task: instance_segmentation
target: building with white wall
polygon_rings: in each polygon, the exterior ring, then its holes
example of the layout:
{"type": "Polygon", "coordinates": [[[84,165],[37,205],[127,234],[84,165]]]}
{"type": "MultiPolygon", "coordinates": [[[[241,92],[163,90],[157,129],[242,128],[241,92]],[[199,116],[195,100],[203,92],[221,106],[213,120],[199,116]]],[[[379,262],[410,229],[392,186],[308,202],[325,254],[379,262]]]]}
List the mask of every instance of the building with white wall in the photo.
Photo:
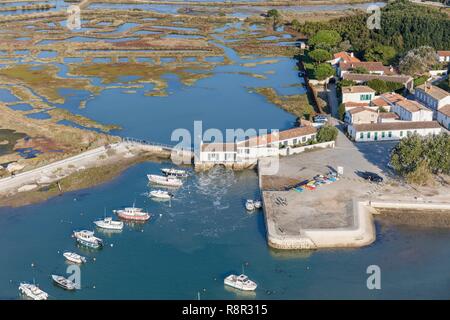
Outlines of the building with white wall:
{"type": "Polygon", "coordinates": [[[280,149],[284,149],[301,145],[309,142],[315,140],[317,132],[317,128],[310,126],[304,126],[254,137],[241,141],[229,143],[201,143],[199,153],[196,158],[196,162],[211,164],[221,164],[246,163],[256,163],[259,158],[263,157],[276,156],[280,154],[280,149]]]}
{"type": "Polygon", "coordinates": [[[440,62],[450,62],[450,51],[437,51],[437,52],[439,59],[440,62]]]}
{"type": "Polygon", "coordinates": [[[434,135],[442,132],[442,128],[437,121],[411,122],[413,121],[394,121],[392,122],[387,122],[371,124],[353,124],[348,126],[348,132],[352,139],[357,142],[382,141],[399,140],[413,134],[417,134],[421,136],[434,135]]]}
{"type": "Polygon", "coordinates": [[[425,107],[416,101],[405,99],[395,102],[391,108],[391,111],[396,113],[400,118],[401,120],[406,121],[433,121],[433,111],[425,107]]]}
{"type": "Polygon", "coordinates": [[[423,84],[423,85],[416,87],[415,92],[415,99],[434,111],[436,116],[437,110],[446,105],[450,104],[450,93],[436,86],[432,85],[428,83],[423,84]]]}
{"type": "Polygon", "coordinates": [[[437,120],[442,126],[448,130],[450,130],[450,104],[439,109],[437,113],[437,120]]]}
{"type": "Polygon", "coordinates": [[[371,88],[367,86],[350,86],[348,87],[343,87],[342,90],[342,102],[344,103],[348,102],[369,103],[375,96],[376,91],[371,88]]]}
{"type": "Polygon", "coordinates": [[[378,120],[378,111],[376,111],[366,107],[360,107],[356,108],[353,108],[345,112],[344,121],[348,123],[356,124],[365,123],[376,123],[378,120]]]}

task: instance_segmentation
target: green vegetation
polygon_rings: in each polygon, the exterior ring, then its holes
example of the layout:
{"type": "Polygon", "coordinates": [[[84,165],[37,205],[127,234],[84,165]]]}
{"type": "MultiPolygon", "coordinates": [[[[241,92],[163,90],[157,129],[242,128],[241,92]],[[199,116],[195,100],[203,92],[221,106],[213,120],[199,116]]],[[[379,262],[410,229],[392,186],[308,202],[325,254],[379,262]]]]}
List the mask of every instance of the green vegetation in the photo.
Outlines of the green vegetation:
{"type": "Polygon", "coordinates": [[[58,77],[56,73],[60,72],[58,67],[50,64],[40,66],[37,70],[35,65],[18,64],[10,67],[0,69],[0,76],[4,76],[13,82],[18,82],[22,83],[39,94],[45,97],[52,102],[57,103],[64,103],[65,99],[59,94],[59,89],[64,88],[79,90],[95,91],[95,87],[91,86],[89,81],[85,79],[77,79],[73,78],[67,79],[58,77]]]}
{"type": "Polygon", "coordinates": [[[298,117],[303,118],[310,119],[311,115],[315,115],[314,109],[311,103],[307,94],[293,95],[286,95],[282,96],[278,95],[276,91],[272,88],[260,87],[262,88],[254,88],[254,91],[266,97],[268,101],[278,106],[288,112],[298,117]]]}
{"type": "Polygon", "coordinates": [[[268,9],[266,16],[272,18],[279,18],[280,16],[280,12],[279,14],[278,10],[274,9],[270,9],[269,11],[268,9]]]}
{"type": "Polygon", "coordinates": [[[425,75],[418,77],[414,79],[414,87],[415,87],[419,86],[423,84],[428,80],[429,76],[428,75],[425,75]]]}
{"type": "Polygon", "coordinates": [[[364,56],[365,60],[370,61],[376,61],[381,62],[386,65],[393,64],[395,61],[395,57],[397,56],[397,52],[395,48],[391,46],[382,45],[377,43],[374,47],[370,48],[365,51],[364,56]]]}
{"type": "Polygon", "coordinates": [[[310,58],[316,62],[321,63],[332,59],[332,55],[329,51],[322,49],[317,49],[313,50],[308,53],[310,58]]]}
{"type": "Polygon", "coordinates": [[[380,45],[393,47],[398,53],[402,54],[408,50],[422,46],[430,46],[438,50],[447,50],[450,46],[450,20],[445,12],[440,12],[438,9],[414,4],[406,0],[398,0],[388,3],[382,10],[382,16],[381,29],[370,30],[366,24],[369,14],[363,13],[332,20],[327,22],[308,22],[300,28],[302,32],[313,37],[310,39],[316,39],[316,35],[320,30],[329,29],[336,31],[344,40],[350,41],[354,50],[360,55],[370,49],[380,45]]]}
{"type": "Polygon", "coordinates": [[[344,120],[345,112],[345,104],[343,103],[341,103],[338,108],[337,113],[338,111],[338,118],[343,121],[344,120]]]}
{"type": "Polygon", "coordinates": [[[365,67],[359,66],[355,68],[351,71],[354,73],[359,74],[369,74],[369,72],[365,67]]]}
{"type": "Polygon", "coordinates": [[[314,68],[314,78],[318,80],[324,80],[327,78],[335,75],[335,70],[330,64],[326,63],[321,63],[323,64],[316,65],[314,68]]]}
{"type": "Polygon", "coordinates": [[[329,49],[334,47],[338,45],[342,40],[342,39],[338,32],[337,32],[333,30],[329,30],[323,29],[325,30],[320,30],[311,37],[308,42],[310,46],[317,48],[329,49]]]}
{"type": "Polygon", "coordinates": [[[432,48],[428,46],[421,46],[421,47],[413,49],[407,52],[404,57],[400,60],[399,67],[400,71],[404,74],[413,75],[421,75],[429,71],[434,66],[439,63],[438,57],[436,51],[432,48]]]}
{"type": "Polygon", "coordinates": [[[377,95],[388,92],[400,91],[404,89],[404,88],[403,84],[399,83],[391,82],[387,82],[383,80],[378,79],[368,80],[367,84],[369,87],[375,90],[377,95]]]}
{"type": "Polygon", "coordinates": [[[325,125],[319,129],[317,133],[317,138],[316,138],[318,143],[326,142],[331,141],[335,141],[337,137],[338,133],[338,129],[336,127],[329,125],[325,125]]]}
{"type": "Polygon", "coordinates": [[[416,134],[410,136],[401,140],[399,144],[394,149],[391,156],[391,164],[398,173],[406,178],[409,182],[423,185],[429,182],[431,173],[436,174],[441,173],[450,174],[450,139],[447,133],[443,133],[435,136],[422,137],[416,134]]]}

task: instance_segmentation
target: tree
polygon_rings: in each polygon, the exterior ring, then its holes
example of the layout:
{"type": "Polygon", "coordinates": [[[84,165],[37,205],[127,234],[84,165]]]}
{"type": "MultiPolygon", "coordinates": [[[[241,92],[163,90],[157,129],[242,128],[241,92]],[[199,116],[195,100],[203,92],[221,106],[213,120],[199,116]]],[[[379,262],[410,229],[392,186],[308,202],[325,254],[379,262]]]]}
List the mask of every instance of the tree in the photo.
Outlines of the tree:
{"type": "Polygon", "coordinates": [[[345,104],[343,103],[341,103],[338,108],[337,113],[338,111],[338,118],[343,121],[344,120],[345,112],[345,104]]]}
{"type": "Polygon", "coordinates": [[[391,164],[398,173],[406,177],[415,177],[417,176],[413,173],[424,172],[423,167],[426,162],[428,170],[432,173],[441,173],[450,174],[450,139],[447,133],[443,133],[433,136],[421,137],[416,134],[412,135],[401,140],[399,144],[394,149],[391,155],[391,164]]]}
{"type": "Polygon", "coordinates": [[[323,48],[332,48],[338,45],[342,40],[342,39],[338,32],[337,32],[333,30],[319,30],[313,37],[309,39],[309,45],[316,47],[323,48]]]}
{"type": "Polygon", "coordinates": [[[314,71],[314,75],[317,80],[324,80],[327,78],[335,75],[335,70],[331,65],[327,63],[323,63],[316,66],[315,65],[314,71]]]}
{"type": "Polygon", "coordinates": [[[332,59],[332,57],[331,53],[326,50],[322,49],[316,49],[314,50],[309,52],[309,55],[311,59],[319,63],[327,61],[332,59]]]}
{"type": "Polygon", "coordinates": [[[279,14],[278,10],[274,9],[270,9],[269,11],[268,9],[266,16],[268,17],[272,17],[278,19],[280,16],[280,12],[279,14]]]}
{"type": "Polygon", "coordinates": [[[439,59],[435,50],[428,46],[424,46],[408,51],[401,60],[399,64],[399,69],[403,74],[414,75],[421,75],[427,72],[435,65],[439,63],[439,59]]]}
{"type": "Polygon", "coordinates": [[[301,26],[301,23],[296,19],[295,19],[291,21],[291,26],[294,30],[299,31],[301,26]]]}
{"type": "Polygon", "coordinates": [[[422,142],[422,139],[419,135],[415,134],[401,140],[397,146],[393,150],[391,157],[391,164],[394,168],[400,175],[405,176],[409,173],[414,171],[419,163],[424,159],[424,146],[422,142]]]}
{"type": "Polygon", "coordinates": [[[364,58],[368,61],[376,61],[381,62],[386,65],[393,64],[396,56],[397,52],[395,48],[391,46],[382,45],[380,44],[376,44],[376,45],[370,48],[365,51],[364,58]]]}
{"type": "Polygon", "coordinates": [[[385,81],[378,79],[372,79],[367,82],[367,85],[371,88],[375,90],[377,95],[379,95],[385,93],[389,91],[388,87],[385,81]]]}
{"type": "Polygon", "coordinates": [[[331,141],[335,141],[337,137],[338,133],[338,129],[333,126],[327,124],[323,126],[318,130],[316,139],[319,143],[331,141]]]}
{"type": "Polygon", "coordinates": [[[369,72],[365,67],[359,66],[353,69],[354,74],[355,73],[360,74],[369,74],[369,72]]]}

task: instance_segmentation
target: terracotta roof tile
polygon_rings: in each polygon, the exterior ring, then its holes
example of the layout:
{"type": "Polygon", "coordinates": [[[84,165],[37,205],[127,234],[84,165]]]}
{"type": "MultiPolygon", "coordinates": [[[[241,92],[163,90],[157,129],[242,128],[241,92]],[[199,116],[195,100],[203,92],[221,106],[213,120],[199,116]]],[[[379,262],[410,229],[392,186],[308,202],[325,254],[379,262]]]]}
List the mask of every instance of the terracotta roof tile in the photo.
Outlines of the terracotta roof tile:
{"type": "Polygon", "coordinates": [[[359,124],[351,125],[358,131],[373,131],[394,130],[405,130],[424,129],[441,128],[438,122],[434,121],[396,121],[394,122],[389,122],[369,124],[359,124]]]}

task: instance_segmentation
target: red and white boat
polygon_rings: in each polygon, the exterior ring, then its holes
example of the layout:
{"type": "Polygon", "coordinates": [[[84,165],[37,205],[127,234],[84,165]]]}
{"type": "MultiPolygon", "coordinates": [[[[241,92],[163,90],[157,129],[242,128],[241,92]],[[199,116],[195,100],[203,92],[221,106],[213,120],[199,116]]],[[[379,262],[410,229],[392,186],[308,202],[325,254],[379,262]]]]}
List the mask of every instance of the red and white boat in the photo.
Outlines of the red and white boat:
{"type": "Polygon", "coordinates": [[[151,215],[147,212],[143,211],[143,209],[139,208],[137,208],[133,206],[134,207],[127,207],[123,209],[117,210],[113,210],[113,212],[117,214],[119,218],[126,220],[141,221],[145,221],[149,219],[150,219],[151,215]]]}

